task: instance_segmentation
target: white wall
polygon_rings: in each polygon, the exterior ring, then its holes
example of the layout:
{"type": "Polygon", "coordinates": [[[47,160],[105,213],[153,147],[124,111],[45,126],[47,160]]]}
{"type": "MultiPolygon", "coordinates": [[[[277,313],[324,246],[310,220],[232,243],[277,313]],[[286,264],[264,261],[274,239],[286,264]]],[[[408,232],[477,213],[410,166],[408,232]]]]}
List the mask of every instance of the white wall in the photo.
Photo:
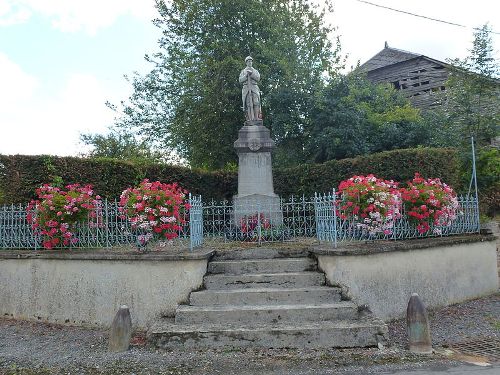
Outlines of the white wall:
{"type": "Polygon", "coordinates": [[[318,255],[319,266],[325,273],[329,283],[346,287],[350,298],[358,304],[367,304],[376,316],[386,320],[405,316],[408,301],[412,293],[418,293],[427,308],[444,306],[496,292],[499,287],[495,241],[485,241],[401,251],[391,251],[365,255],[318,255]]]}
{"type": "Polygon", "coordinates": [[[173,315],[177,305],[188,300],[189,293],[202,285],[207,266],[207,259],[172,260],[127,260],[63,259],[4,259],[0,260],[0,315],[23,319],[62,323],[95,325],[105,327],[110,325],[120,305],[129,305],[134,327],[145,327],[163,314],[173,315]]]}

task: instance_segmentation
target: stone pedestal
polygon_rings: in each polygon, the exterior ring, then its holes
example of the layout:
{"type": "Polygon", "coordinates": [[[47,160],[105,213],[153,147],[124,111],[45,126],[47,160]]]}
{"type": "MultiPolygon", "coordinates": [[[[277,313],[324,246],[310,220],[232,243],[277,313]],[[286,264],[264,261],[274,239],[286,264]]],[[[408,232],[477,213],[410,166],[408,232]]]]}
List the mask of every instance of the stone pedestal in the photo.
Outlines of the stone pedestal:
{"type": "Polygon", "coordinates": [[[271,152],[275,145],[270,136],[270,131],[262,125],[262,120],[246,121],[245,124],[240,130],[238,139],[233,143],[239,158],[238,181],[238,194],[233,197],[234,206],[235,222],[239,223],[241,218],[261,213],[275,225],[281,225],[283,220],[280,205],[280,199],[274,192],[272,171],[271,152]]]}

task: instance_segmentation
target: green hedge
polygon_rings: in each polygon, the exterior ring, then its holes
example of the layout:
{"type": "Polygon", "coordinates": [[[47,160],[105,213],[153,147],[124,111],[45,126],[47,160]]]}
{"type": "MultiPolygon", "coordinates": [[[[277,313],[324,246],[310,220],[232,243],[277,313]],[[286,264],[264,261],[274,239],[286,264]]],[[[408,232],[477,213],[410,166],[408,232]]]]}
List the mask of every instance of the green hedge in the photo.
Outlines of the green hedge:
{"type": "Polygon", "coordinates": [[[340,182],[355,175],[364,175],[372,173],[381,178],[404,182],[412,179],[416,171],[425,177],[440,178],[458,191],[462,190],[460,175],[460,162],[457,151],[453,149],[423,148],[416,149],[403,149],[384,152],[353,158],[329,161],[322,164],[308,164],[286,169],[276,170],[274,174],[275,189],[277,193],[282,195],[299,194],[311,195],[315,192],[329,192],[333,187],[337,188],[340,182]]]}
{"type": "Polygon", "coordinates": [[[177,166],[154,164],[147,164],[135,165],[129,162],[111,159],[92,159],[69,157],[15,155],[11,156],[0,155],[0,195],[1,203],[15,203],[26,202],[33,198],[37,187],[45,183],[60,181],[65,185],[72,183],[92,184],[97,194],[109,198],[118,198],[122,191],[128,187],[136,185],[145,178],[167,182],[177,181],[182,186],[194,194],[200,194],[205,197],[220,199],[231,196],[230,192],[237,191],[237,177],[235,173],[220,171],[210,173],[177,166]]]}
{"type": "MultiPolygon", "coordinates": [[[[60,180],[64,185],[71,183],[90,183],[95,187],[95,191],[103,197],[116,198],[127,187],[135,185],[145,178],[167,182],[176,182],[195,194],[201,194],[204,200],[230,198],[237,192],[237,173],[224,171],[208,172],[176,166],[157,164],[145,164],[137,165],[127,162],[110,159],[87,159],[70,157],[36,156],[15,155],[11,156],[0,155],[0,203],[17,203],[26,202],[33,198],[35,189],[42,184],[60,180]]],[[[310,195],[316,192],[326,192],[337,186],[340,181],[356,174],[366,174],[371,173],[383,178],[404,181],[411,179],[417,170],[425,177],[438,177],[458,190],[461,190],[459,161],[457,151],[450,149],[437,149],[423,148],[390,151],[349,159],[331,161],[323,164],[308,164],[286,169],[278,169],[274,171],[274,184],[276,193],[283,196],[296,195],[310,195]]]]}

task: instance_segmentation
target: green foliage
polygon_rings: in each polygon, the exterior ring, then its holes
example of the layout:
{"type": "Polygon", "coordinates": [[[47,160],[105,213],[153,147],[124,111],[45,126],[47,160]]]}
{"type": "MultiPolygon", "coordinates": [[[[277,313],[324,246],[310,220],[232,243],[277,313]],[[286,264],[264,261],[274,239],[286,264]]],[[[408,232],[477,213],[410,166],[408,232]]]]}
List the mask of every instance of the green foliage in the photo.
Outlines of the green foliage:
{"type": "MultiPolygon", "coordinates": [[[[333,188],[337,188],[340,182],[356,174],[367,174],[372,173],[381,178],[403,181],[411,180],[417,170],[423,177],[438,177],[459,191],[464,188],[460,183],[459,157],[454,149],[445,149],[421,148],[389,151],[350,159],[334,160],[321,164],[304,164],[296,167],[276,169],[274,173],[274,184],[276,193],[282,196],[297,195],[311,195],[315,192],[328,192],[333,188]]],[[[52,157],[52,164],[66,185],[72,183],[92,184],[96,193],[103,197],[116,199],[124,189],[138,184],[144,178],[167,183],[178,182],[182,187],[195,194],[201,194],[205,202],[211,199],[229,199],[237,192],[237,173],[224,171],[207,172],[188,168],[163,164],[137,164],[111,159],[87,159],[67,157],[52,157]]],[[[17,203],[26,202],[34,198],[35,189],[44,183],[51,182],[51,177],[47,170],[41,167],[45,156],[0,155],[0,165],[4,166],[1,170],[0,191],[4,192],[4,203],[17,203]]]]}
{"type": "Polygon", "coordinates": [[[276,170],[274,174],[274,184],[276,192],[284,196],[296,194],[309,196],[315,192],[327,192],[337,187],[342,180],[346,180],[354,175],[366,175],[371,173],[380,178],[402,182],[410,180],[414,177],[415,172],[419,172],[424,178],[432,177],[441,179],[458,191],[464,190],[460,177],[460,161],[455,149],[419,148],[417,149],[405,149],[389,151],[353,158],[338,160],[333,160],[320,164],[305,164],[296,167],[276,170]]]}
{"type": "MultiPolygon", "coordinates": [[[[117,199],[125,188],[136,185],[146,177],[153,181],[159,180],[163,182],[178,182],[182,187],[195,194],[201,194],[207,199],[214,198],[218,199],[229,198],[236,190],[237,182],[235,173],[220,171],[208,172],[164,164],[144,163],[134,163],[127,161],[106,158],[92,159],[68,157],[51,157],[51,162],[57,173],[62,179],[64,185],[76,183],[93,184],[95,192],[105,198],[117,199]]],[[[23,203],[35,198],[35,189],[43,184],[52,182],[52,174],[44,166],[46,156],[32,156],[16,155],[12,156],[0,155],[0,166],[4,166],[0,171],[0,189],[4,195],[4,203],[23,203]]]]}
{"type": "Polygon", "coordinates": [[[150,147],[150,143],[140,139],[133,134],[119,129],[111,129],[109,133],[105,135],[99,134],[82,134],[80,137],[82,143],[92,148],[85,156],[95,158],[109,158],[133,161],[136,162],[144,162],[165,161],[168,159],[166,156],[150,147]]]}
{"type": "Polygon", "coordinates": [[[429,134],[428,128],[422,120],[419,110],[411,107],[408,101],[389,85],[374,85],[356,71],[346,76],[339,76],[333,79],[330,83],[318,97],[313,111],[311,136],[308,145],[308,152],[315,162],[321,162],[394,149],[413,147],[426,144],[429,134]]]}
{"type": "Polygon", "coordinates": [[[493,50],[489,27],[485,25],[474,33],[474,40],[469,56],[462,60],[458,59],[450,60],[452,65],[449,78],[446,84],[447,89],[444,94],[442,119],[446,120],[441,126],[441,134],[436,137],[439,145],[468,146],[470,137],[474,136],[479,145],[487,145],[494,136],[498,135],[498,125],[500,121],[500,93],[499,66],[493,57],[493,50]]]}
{"type": "Polygon", "coordinates": [[[156,2],[160,17],[155,22],[162,32],[158,52],[145,58],[154,66],[149,73],[143,76],[136,74],[128,78],[133,87],[133,95],[119,107],[110,106],[120,112],[116,126],[161,143],[170,151],[175,151],[192,166],[208,169],[219,169],[235,163],[236,157],[232,144],[237,138],[237,132],[244,122],[241,99],[241,88],[237,79],[246,56],[251,54],[262,77],[261,87],[264,122],[273,132],[278,148],[275,159],[280,163],[297,163],[306,159],[304,152],[314,93],[322,84],[323,76],[332,74],[339,63],[339,44],[333,49],[329,37],[333,29],[324,23],[325,12],[308,0],[174,0],[156,2]]]}
{"type": "Polygon", "coordinates": [[[480,195],[480,201],[482,204],[482,212],[494,218],[500,211],[500,150],[495,148],[487,147],[479,150],[476,165],[478,183],[478,187],[480,195]]]}

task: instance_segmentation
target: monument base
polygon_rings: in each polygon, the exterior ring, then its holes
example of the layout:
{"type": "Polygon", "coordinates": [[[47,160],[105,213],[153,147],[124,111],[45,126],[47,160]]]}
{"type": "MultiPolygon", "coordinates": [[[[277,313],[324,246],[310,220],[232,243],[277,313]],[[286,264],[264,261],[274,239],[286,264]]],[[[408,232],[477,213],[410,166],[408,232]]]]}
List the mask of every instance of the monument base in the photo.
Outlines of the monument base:
{"type": "Polygon", "coordinates": [[[250,220],[257,220],[265,224],[269,223],[272,226],[281,226],[283,223],[283,215],[279,196],[274,194],[273,195],[251,194],[252,195],[241,196],[237,195],[233,197],[234,220],[235,226],[240,226],[241,224],[250,220]]]}
{"type": "Polygon", "coordinates": [[[275,145],[270,136],[270,131],[262,124],[262,120],[246,121],[244,126],[239,131],[239,138],[233,143],[239,159],[238,178],[238,194],[233,197],[234,211],[234,223],[236,227],[253,227],[260,224],[262,228],[283,226],[283,214],[281,208],[279,196],[274,193],[273,182],[271,152],[275,145]]]}

